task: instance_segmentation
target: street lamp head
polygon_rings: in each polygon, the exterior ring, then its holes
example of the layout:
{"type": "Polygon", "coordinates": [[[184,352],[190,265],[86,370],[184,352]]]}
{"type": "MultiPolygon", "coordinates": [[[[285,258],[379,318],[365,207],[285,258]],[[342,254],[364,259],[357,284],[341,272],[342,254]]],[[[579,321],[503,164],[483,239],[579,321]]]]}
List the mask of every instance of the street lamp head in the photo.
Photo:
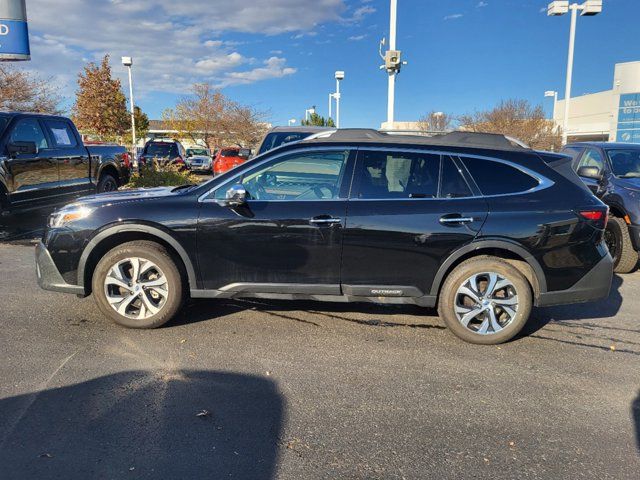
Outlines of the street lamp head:
{"type": "Polygon", "coordinates": [[[558,93],[555,91],[545,91],[544,96],[547,97],[556,97],[554,96],[558,93]]]}
{"type": "Polygon", "coordinates": [[[335,74],[335,79],[338,80],[343,80],[345,77],[345,72],[343,71],[336,71],[335,74]]]}
{"type": "Polygon", "coordinates": [[[583,16],[593,16],[598,14],[602,12],[603,3],[602,0],[586,0],[581,6],[582,9],[581,14],[583,16]]]}
{"type": "Polygon", "coordinates": [[[566,14],[569,10],[569,0],[556,0],[550,3],[549,3],[547,11],[548,16],[557,16],[566,14]]]}
{"type": "Polygon", "coordinates": [[[133,63],[132,57],[128,56],[123,56],[122,59],[122,64],[127,67],[131,67],[133,63]]]}
{"type": "Polygon", "coordinates": [[[297,121],[297,119],[293,118],[289,120],[290,125],[291,124],[295,124],[297,121]]]}

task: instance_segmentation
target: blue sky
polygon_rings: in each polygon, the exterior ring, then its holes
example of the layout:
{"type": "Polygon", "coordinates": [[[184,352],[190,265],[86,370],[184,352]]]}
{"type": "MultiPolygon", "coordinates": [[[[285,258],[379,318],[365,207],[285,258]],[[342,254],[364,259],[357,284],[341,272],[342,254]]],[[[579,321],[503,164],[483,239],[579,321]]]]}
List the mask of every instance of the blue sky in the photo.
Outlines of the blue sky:
{"type": "MultiPolygon", "coordinates": [[[[134,56],[137,102],[153,119],[187,92],[190,84],[205,81],[220,86],[229,97],[267,112],[269,122],[285,125],[288,118],[300,118],[308,106],[317,105],[319,113],[326,115],[328,93],[334,90],[333,71],[346,70],[346,78],[342,83],[342,126],[379,127],[386,116],[386,75],[378,69],[381,62],[377,52],[380,38],[388,34],[388,0],[27,0],[33,61],[28,67],[59,83],[68,100],[72,102],[76,75],[84,62],[98,59],[105,53],[112,54],[114,73],[125,79],[119,60],[122,55],[134,56]]],[[[551,109],[551,100],[543,97],[545,89],[564,93],[569,17],[546,17],[546,0],[399,0],[398,27],[398,46],[409,63],[398,78],[396,120],[413,120],[434,109],[458,115],[486,108],[505,98],[524,98],[551,109]]],[[[596,17],[578,17],[573,94],[578,95],[612,88],[614,63],[640,60],[637,22],[640,17],[640,0],[604,0],[604,12],[596,17]]]]}

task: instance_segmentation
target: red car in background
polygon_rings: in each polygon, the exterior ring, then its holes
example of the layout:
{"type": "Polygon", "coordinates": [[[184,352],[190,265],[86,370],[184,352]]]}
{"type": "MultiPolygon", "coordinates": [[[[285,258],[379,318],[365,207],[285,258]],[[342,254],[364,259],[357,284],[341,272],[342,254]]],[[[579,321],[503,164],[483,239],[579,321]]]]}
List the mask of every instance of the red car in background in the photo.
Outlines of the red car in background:
{"type": "Polygon", "coordinates": [[[249,157],[251,153],[251,150],[238,147],[226,147],[219,150],[215,157],[213,165],[213,171],[214,175],[219,175],[245,162],[249,157]]]}

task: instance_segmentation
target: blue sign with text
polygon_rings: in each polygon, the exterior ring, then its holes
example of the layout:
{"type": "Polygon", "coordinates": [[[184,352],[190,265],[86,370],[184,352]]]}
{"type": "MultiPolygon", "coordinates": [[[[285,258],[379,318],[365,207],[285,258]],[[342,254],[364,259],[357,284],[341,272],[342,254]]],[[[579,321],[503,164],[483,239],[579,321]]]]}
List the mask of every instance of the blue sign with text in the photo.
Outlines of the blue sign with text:
{"type": "Polygon", "coordinates": [[[0,19],[0,59],[5,60],[28,60],[30,56],[30,52],[28,32],[28,26],[26,21],[8,20],[0,19]]]}
{"type": "Polygon", "coordinates": [[[619,105],[617,129],[617,141],[627,143],[640,143],[640,93],[621,94],[619,105]]]}

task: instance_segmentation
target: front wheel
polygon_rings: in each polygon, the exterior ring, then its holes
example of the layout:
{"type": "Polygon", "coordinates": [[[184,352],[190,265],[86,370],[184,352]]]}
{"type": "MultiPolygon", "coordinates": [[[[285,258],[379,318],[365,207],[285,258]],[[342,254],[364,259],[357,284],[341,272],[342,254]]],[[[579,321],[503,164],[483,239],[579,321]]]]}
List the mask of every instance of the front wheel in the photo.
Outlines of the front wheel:
{"type": "Polygon", "coordinates": [[[159,327],[173,318],[180,309],[183,301],[184,291],[181,274],[175,262],[164,247],[156,243],[148,241],[134,241],[117,246],[104,255],[96,267],[92,282],[93,294],[101,312],[117,323],[126,327],[143,329],[159,327]]]}
{"type": "Polygon", "coordinates": [[[613,259],[614,265],[614,272],[619,273],[630,273],[635,268],[638,261],[638,254],[634,249],[626,222],[622,218],[614,217],[610,217],[604,234],[605,242],[613,259]]]}
{"type": "Polygon", "coordinates": [[[465,261],[455,268],[447,277],[441,291],[438,309],[440,315],[454,334],[467,342],[488,345],[506,342],[519,333],[527,322],[532,308],[532,294],[529,282],[516,267],[496,257],[478,257],[465,261]]]}

